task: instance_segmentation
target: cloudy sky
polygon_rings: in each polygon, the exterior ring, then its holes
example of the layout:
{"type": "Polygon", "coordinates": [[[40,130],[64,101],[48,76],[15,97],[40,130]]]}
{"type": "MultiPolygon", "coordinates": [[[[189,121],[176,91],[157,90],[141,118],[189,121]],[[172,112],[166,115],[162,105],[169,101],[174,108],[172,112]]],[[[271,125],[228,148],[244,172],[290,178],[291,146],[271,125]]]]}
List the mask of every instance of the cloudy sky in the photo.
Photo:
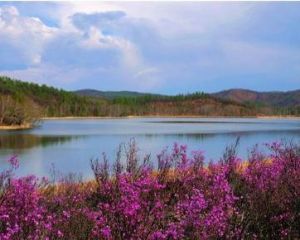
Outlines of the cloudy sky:
{"type": "Polygon", "coordinates": [[[248,88],[256,90],[288,90],[300,88],[300,2],[288,3],[267,2],[263,3],[246,2],[224,3],[200,2],[196,3],[180,2],[154,2],[150,3],[124,2],[88,2],[0,2],[0,75],[6,75],[23,80],[43,83],[70,90],[85,88],[92,88],[102,90],[132,90],[172,94],[199,91],[211,92],[231,88],[248,88]]]}

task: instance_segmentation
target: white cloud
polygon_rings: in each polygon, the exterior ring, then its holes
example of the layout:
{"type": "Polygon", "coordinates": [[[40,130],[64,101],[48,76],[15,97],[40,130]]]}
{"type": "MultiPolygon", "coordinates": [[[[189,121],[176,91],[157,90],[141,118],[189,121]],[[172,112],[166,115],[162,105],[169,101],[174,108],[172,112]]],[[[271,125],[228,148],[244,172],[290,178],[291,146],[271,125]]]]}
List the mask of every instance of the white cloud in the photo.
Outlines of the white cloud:
{"type": "Polygon", "coordinates": [[[95,27],[96,26],[91,26],[89,29],[87,38],[82,40],[80,43],[82,47],[91,48],[91,49],[96,48],[118,48],[123,50],[124,51],[128,50],[128,49],[132,48],[132,44],[128,41],[122,38],[102,34],[101,30],[95,27]]]}
{"type": "MultiPolygon", "coordinates": [[[[79,43],[81,47],[92,49],[117,49],[120,53],[120,69],[126,77],[129,84],[132,83],[136,86],[138,86],[140,81],[138,79],[142,72],[146,69],[154,69],[153,67],[148,65],[143,58],[143,56],[137,46],[131,41],[126,38],[126,36],[120,36],[116,34],[104,34],[106,26],[105,25],[109,25],[109,29],[112,31],[117,25],[122,24],[123,19],[125,22],[129,19],[124,19],[125,14],[122,12],[110,11],[108,12],[101,12],[90,14],[92,15],[86,14],[76,15],[76,24],[80,25],[78,28],[82,33],[85,38],[79,43]],[[104,26],[99,23],[104,22],[104,26]],[[92,17],[93,22],[89,21],[92,17]]],[[[149,80],[150,82],[154,82],[153,80],[149,80]]],[[[143,75],[146,76],[146,71],[143,75]]]]}
{"type": "MultiPolygon", "coordinates": [[[[94,87],[104,88],[108,86],[145,90],[162,88],[166,86],[170,89],[197,88],[208,82],[220,88],[218,80],[227,77],[240,83],[244,80],[238,80],[239,75],[248,75],[255,74],[259,77],[278,77],[286,68],[290,69],[294,80],[299,72],[299,46],[295,43],[299,34],[297,28],[288,28],[299,18],[294,14],[290,21],[284,20],[280,8],[275,8],[270,12],[267,4],[245,3],[206,3],[172,2],[59,2],[55,6],[36,15],[32,11],[26,12],[24,6],[28,4],[28,9],[33,3],[27,3],[17,10],[18,4],[8,3],[17,7],[5,7],[0,3],[0,49],[5,51],[0,52],[0,70],[23,79],[49,83],[56,85],[72,83],[84,86],[88,77],[100,84],[94,87]],[[49,18],[56,20],[55,24],[48,22],[49,18]],[[79,16],[74,22],[74,15],[79,16]],[[270,27],[276,25],[276,30],[270,27]]],[[[47,4],[37,6],[35,11],[39,11],[39,6],[47,8],[47,4]]]]}
{"type": "Polygon", "coordinates": [[[88,38],[83,40],[80,44],[82,47],[91,48],[107,48],[118,49],[121,53],[122,55],[121,64],[127,68],[131,71],[139,71],[139,68],[143,65],[141,57],[138,50],[134,44],[127,40],[123,38],[107,35],[103,35],[101,31],[97,28],[92,26],[89,31],[88,34],[88,38]]]}
{"type": "MultiPolygon", "coordinates": [[[[59,39],[64,39],[68,38],[83,49],[89,50],[98,49],[114,49],[119,51],[119,66],[115,66],[115,71],[121,71],[129,82],[136,84],[138,77],[143,70],[151,68],[144,60],[142,55],[137,46],[131,41],[125,37],[107,34],[103,34],[101,26],[91,25],[87,31],[75,27],[71,20],[71,16],[77,12],[84,13],[91,13],[100,12],[105,13],[109,10],[121,9],[120,7],[104,4],[92,3],[86,4],[80,3],[73,4],[63,3],[55,15],[59,18],[60,23],[59,27],[50,27],[46,25],[37,17],[26,17],[21,15],[16,7],[0,7],[0,44],[4,41],[18,50],[28,60],[27,69],[14,70],[3,72],[14,77],[19,77],[23,79],[42,82],[49,81],[55,82],[57,78],[53,73],[57,71],[60,76],[61,67],[54,65],[57,63],[43,63],[43,56],[45,48],[49,45],[51,45],[54,40],[59,42],[59,39]]],[[[71,76],[76,79],[83,74],[64,74],[63,82],[71,76]]],[[[78,73],[78,69],[74,68],[73,71],[78,73]]],[[[57,55],[63,54],[62,52],[58,52],[57,55]]]]}
{"type": "Polygon", "coordinates": [[[36,64],[40,63],[41,59],[41,55],[43,50],[43,46],[52,39],[57,31],[57,29],[49,27],[44,24],[38,18],[34,17],[25,17],[21,16],[16,7],[11,6],[0,8],[0,44],[4,42],[8,43],[21,51],[22,55],[23,55],[28,59],[31,64],[36,64]]]}

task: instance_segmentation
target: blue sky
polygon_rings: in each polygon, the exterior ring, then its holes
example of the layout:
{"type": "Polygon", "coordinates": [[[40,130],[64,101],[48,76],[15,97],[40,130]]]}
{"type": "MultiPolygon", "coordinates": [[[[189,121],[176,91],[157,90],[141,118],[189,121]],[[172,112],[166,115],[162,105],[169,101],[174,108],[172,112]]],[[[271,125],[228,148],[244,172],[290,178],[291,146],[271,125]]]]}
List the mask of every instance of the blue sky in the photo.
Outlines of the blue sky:
{"type": "Polygon", "coordinates": [[[0,2],[0,75],[6,75],[23,80],[51,85],[69,90],[88,88],[103,90],[131,90],[172,94],[199,91],[212,92],[232,88],[246,88],[263,91],[278,90],[290,90],[300,88],[300,3],[296,2],[192,2],[139,2],[0,2]]]}

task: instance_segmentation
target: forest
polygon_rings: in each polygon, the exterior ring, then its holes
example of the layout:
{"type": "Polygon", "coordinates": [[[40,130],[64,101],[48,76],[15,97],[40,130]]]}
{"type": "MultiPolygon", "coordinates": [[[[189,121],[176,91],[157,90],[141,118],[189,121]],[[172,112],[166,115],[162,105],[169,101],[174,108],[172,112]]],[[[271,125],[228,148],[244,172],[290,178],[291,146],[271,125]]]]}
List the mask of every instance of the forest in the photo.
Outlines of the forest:
{"type": "Polygon", "coordinates": [[[16,80],[4,76],[0,77],[0,125],[14,125],[35,124],[39,119],[44,117],[95,116],[119,117],[132,116],[212,116],[246,116],[269,115],[300,115],[300,107],[280,107],[276,108],[253,103],[242,103],[228,99],[224,99],[202,92],[197,92],[190,94],[181,94],[172,96],[148,94],[135,96],[119,96],[112,98],[108,97],[90,96],[81,96],[72,92],[44,85],[16,80]]]}

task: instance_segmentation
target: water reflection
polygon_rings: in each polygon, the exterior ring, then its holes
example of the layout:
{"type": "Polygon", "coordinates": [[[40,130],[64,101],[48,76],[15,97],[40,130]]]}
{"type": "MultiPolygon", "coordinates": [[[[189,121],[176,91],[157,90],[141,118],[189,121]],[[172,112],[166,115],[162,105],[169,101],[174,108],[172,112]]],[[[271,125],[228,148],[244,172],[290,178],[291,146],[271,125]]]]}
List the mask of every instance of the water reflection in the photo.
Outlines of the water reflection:
{"type": "MultiPolygon", "coordinates": [[[[236,123],[241,124],[264,124],[264,122],[260,122],[256,121],[257,122],[245,121],[241,122],[241,121],[207,121],[186,120],[176,120],[172,121],[164,120],[162,121],[147,121],[148,123],[152,123],[163,124],[161,123],[170,124],[185,123],[190,124],[209,123],[228,124],[236,123]]],[[[274,122],[271,124],[279,124],[275,122],[274,122]]],[[[271,123],[267,123],[268,125],[271,123]]]]}
{"type": "Polygon", "coordinates": [[[180,119],[174,118],[176,119],[171,119],[155,120],[157,119],[151,120],[146,120],[144,121],[149,123],[166,124],[216,124],[240,124],[238,125],[244,124],[248,124],[271,125],[275,124],[283,125],[288,123],[290,125],[296,125],[300,126],[300,122],[299,120],[291,119],[272,119],[268,120],[268,119],[247,118],[245,119],[241,118],[223,119],[225,118],[215,119],[209,119],[211,118],[205,119],[195,119],[197,120],[191,119],[185,119],[187,118],[180,119]]]}
{"type": "Polygon", "coordinates": [[[266,135],[273,136],[271,135],[277,136],[279,132],[281,135],[285,135],[289,137],[289,138],[298,137],[300,136],[300,130],[285,130],[278,129],[271,131],[267,130],[247,131],[236,131],[226,132],[196,133],[181,133],[177,134],[169,133],[171,134],[166,133],[148,134],[140,134],[143,136],[150,139],[153,138],[165,138],[184,139],[188,139],[186,138],[197,140],[204,140],[209,138],[213,138],[217,136],[221,136],[238,137],[256,136],[263,135],[268,134],[266,135]]]}
{"type": "Polygon", "coordinates": [[[30,134],[17,134],[13,135],[7,134],[3,134],[5,135],[0,135],[0,149],[27,149],[39,146],[44,147],[46,147],[52,145],[60,145],[69,142],[73,139],[77,139],[80,137],[78,136],[42,136],[30,134]]]}

